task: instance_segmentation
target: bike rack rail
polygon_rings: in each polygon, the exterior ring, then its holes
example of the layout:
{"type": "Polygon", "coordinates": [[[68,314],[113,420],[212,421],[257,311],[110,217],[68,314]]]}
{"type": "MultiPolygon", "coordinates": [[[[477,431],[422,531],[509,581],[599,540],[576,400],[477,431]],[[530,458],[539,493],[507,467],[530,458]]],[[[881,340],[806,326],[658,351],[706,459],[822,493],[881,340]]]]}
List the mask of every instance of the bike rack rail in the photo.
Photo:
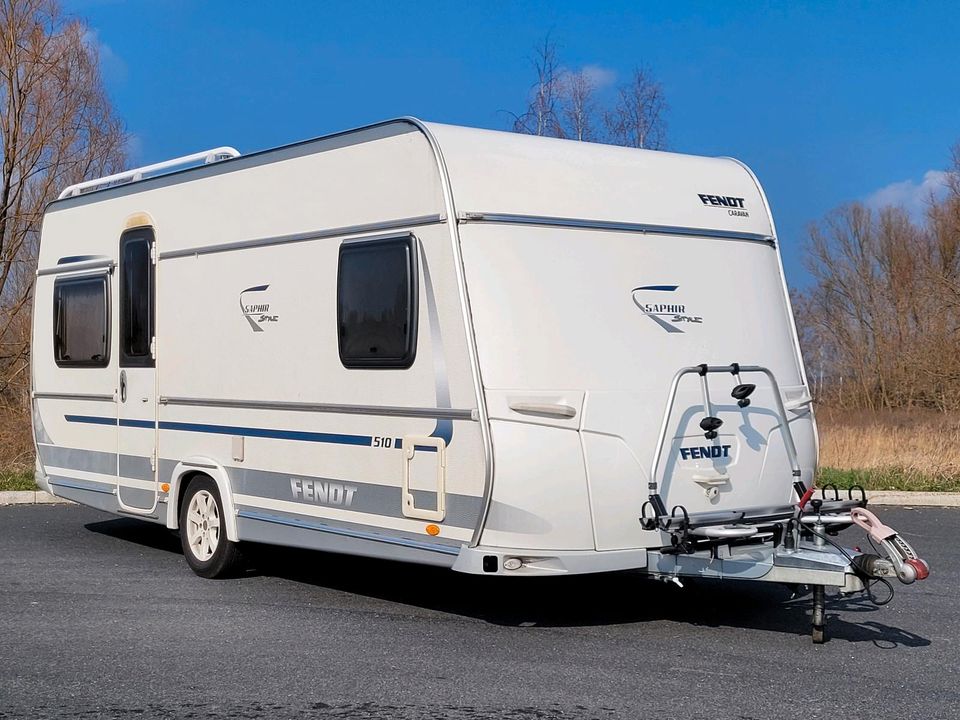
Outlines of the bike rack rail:
{"type": "MultiPolygon", "coordinates": [[[[755,365],[741,365],[735,363],[725,366],[711,366],[704,364],[682,368],[674,375],[669,394],[652,463],[648,486],[652,503],[655,496],[659,501],[657,474],[661,461],[670,419],[673,410],[680,381],[684,376],[694,374],[700,376],[705,416],[712,416],[712,405],[706,378],[707,374],[730,374],[736,376],[741,374],[756,373],[765,375],[770,382],[778,411],[781,431],[794,478],[800,478],[801,472],[796,447],[787,419],[786,412],[778,383],[773,373],[766,367],[755,365]]],[[[661,500],[657,509],[662,509],[661,516],[666,512],[661,500]]]]}

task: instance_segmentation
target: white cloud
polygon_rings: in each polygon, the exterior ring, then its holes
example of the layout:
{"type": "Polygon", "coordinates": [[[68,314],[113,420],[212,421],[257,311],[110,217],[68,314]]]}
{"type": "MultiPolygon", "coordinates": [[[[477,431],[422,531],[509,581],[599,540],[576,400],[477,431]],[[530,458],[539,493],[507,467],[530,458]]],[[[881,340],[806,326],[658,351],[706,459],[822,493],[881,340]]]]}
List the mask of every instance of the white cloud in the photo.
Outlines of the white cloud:
{"type": "Polygon", "coordinates": [[[597,64],[589,64],[582,67],[581,71],[589,80],[595,89],[601,89],[611,85],[616,81],[616,74],[613,70],[597,64]]]}
{"type": "Polygon", "coordinates": [[[124,148],[124,152],[126,156],[126,166],[130,167],[141,164],[143,153],[143,142],[140,136],[132,132],[128,132],[124,148]]]}
{"type": "Polygon", "coordinates": [[[931,198],[941,199],[946,191],[946,183],[949,173],[938,170],[928,170],[924,175],[922,180],[918,184],[913,179],[892,183],[870,194],[865,200],[865,204],[872,209],[879,209],[886,206],[893,206],[902,207],[914,218],[921,218],[929,205],[931,198]]]}
{"type": "Polygon", "coordinates": [[[99,59],[101,71],[107,83],[123,83],[127,77],[127,66],[123,59],[108,45],[100,41],[98,33],[95,29],[88,28],[84,34],[84,41],[91,49],[95,51],[99,59]]]}
{"type": "Polygon", "coordinates": [[[589,83],[591,88],[595,91],[601,90],[614,84],[616,77],[616,73],[612,70],[597,64],[588,64],[583,66],[579,70],[564,67],[559,70],[559,76],[562,82],[566,82],[570,77],[579,74],[583,76],[589,83]]]}

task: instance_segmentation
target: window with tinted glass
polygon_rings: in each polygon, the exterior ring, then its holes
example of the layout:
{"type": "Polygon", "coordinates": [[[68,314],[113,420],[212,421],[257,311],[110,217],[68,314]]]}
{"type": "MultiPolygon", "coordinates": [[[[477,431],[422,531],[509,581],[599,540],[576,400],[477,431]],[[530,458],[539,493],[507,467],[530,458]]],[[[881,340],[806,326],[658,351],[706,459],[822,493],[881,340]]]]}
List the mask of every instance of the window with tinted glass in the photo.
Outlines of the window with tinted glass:
{"type": "Polygon", "coordinates": [[[106,276],[68,278],[57,280],[54,286],[54,354],[57,365],[61,367],[105,367],[109,360],[107,285],[106,276]]]}
{"type": "Polygon", "coordinates": [[[151,257],[153,234],[148,228],[126,232],[121,239],[120,258],[120,365],[126,367],[152,367],[154,363],[151,352],[151,344],[154,334],[154,268],[151,257]]]}
{"type": "Polygon", "coordinates": [[[337,296],[339,351],[342,363],[347,367],[406,368],[413,364],[416,348],[417,312],[417,271],[415,245],[411,237],[384,240],[349,242],[340,247],[337,296]]]}

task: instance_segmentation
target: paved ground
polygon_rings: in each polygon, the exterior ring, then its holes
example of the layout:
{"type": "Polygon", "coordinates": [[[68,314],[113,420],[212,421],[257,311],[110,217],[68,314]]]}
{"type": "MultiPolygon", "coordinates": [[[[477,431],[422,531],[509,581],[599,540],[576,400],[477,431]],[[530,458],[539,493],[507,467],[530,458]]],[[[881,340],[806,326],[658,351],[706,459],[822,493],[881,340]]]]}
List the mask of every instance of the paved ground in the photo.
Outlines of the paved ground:
{"type": "Polygon", "coordinates": [[[924,584],[900,589],[893,603],[879,610],[859,600],[833,601],[829,611],[832,641],[813,647],[808,637],[808,600],[792,601],[781,587],[702,583],[682,590],[628,574],[530,581],[465,577],[437,570],[288,550],[253,548],[254,571],[239,580],[207,581],[192,575],[179,552],[179,540],[162,528],[66,505],[0,507],[0,717],[223,718],[547,718],[946,718],[960,715],[959,511],[948,509],[884,509],[882,517],[906,533],[930,560],[935,572],[924,584]]]}

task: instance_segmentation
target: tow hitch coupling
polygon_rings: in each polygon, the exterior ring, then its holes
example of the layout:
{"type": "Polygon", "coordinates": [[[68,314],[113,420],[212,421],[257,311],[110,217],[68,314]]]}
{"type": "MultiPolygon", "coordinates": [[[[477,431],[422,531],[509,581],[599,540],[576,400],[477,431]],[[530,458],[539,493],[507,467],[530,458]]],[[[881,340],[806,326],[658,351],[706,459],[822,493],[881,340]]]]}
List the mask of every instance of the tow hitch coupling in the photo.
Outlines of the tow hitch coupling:
{"type": "Polygon", "coordinates": [[[863,508],[853,508],[850,513],[851,520],[867,532],[869,536],[887,556],[886,558],[871,554],[856,555],[853,562],[854,568],[867,577],[886,577],[894,573],[902,583],[907,584],[926,579],[930,572],[929,564],[919,557],[910,544],[891,528],[885,525],[871,512],[863,508]]]}

